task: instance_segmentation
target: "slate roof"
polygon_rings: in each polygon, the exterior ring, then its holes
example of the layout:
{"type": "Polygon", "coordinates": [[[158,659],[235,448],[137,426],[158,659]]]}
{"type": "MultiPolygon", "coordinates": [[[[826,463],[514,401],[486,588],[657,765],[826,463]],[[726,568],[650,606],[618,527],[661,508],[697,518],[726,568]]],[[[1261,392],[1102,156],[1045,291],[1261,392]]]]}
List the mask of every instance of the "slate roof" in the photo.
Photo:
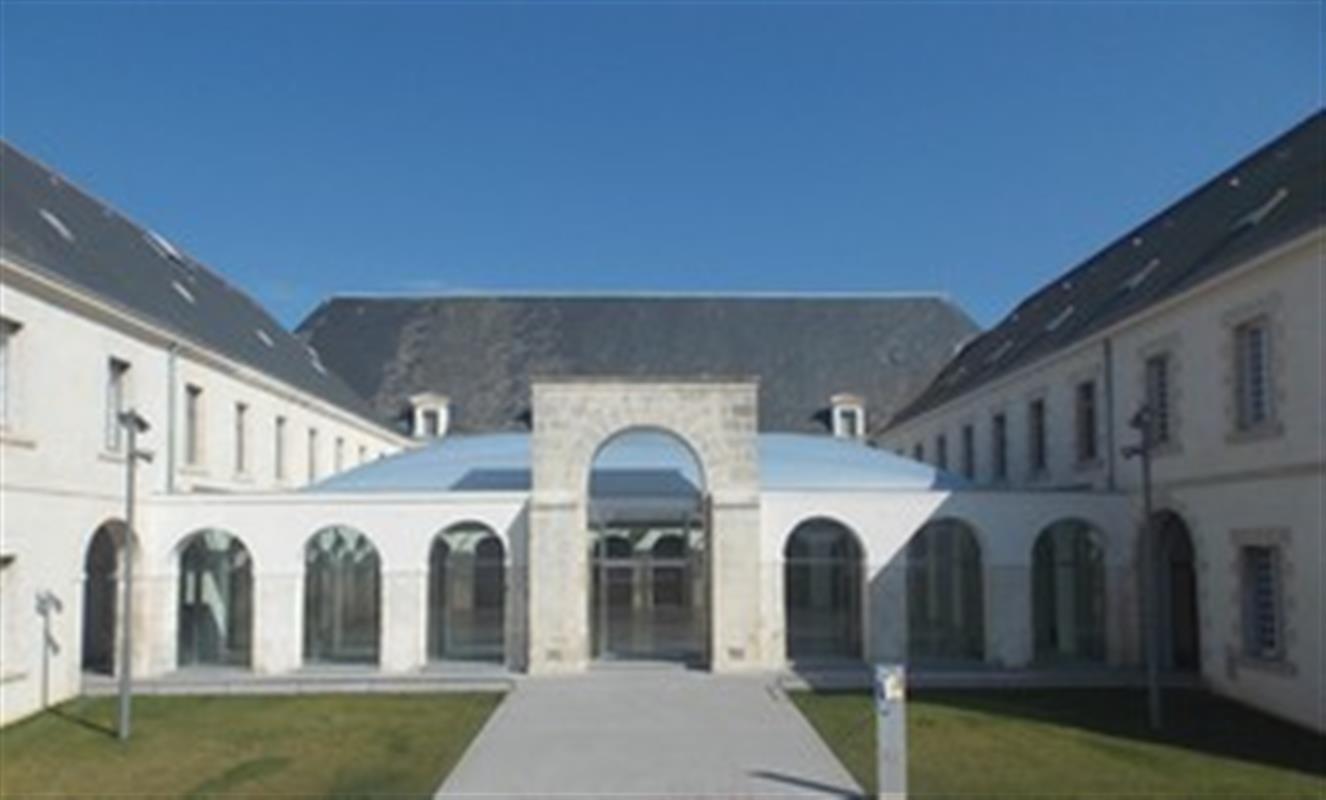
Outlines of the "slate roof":
{"type": "Polygon", "coordinates": [[[961,342],[977,330],[967,314],[938,296],[622,295],[452,295],[436,297],[339,297],[322,304],[296,330],[322,353],[326,364],[372,402],[380,414],[403,428],[408,396],[429,390],[451,398],[452,430],[464,433],[528,429],[531,376],[630,376],[672,378],[759,377],[759,428],[768,431],[826,432],[830,395],[848,391],[865,397],[870,418],[884,420],[908,397],[920,389],[961,342]]]}
{"type": "Polygon", "coordinates": [[[8,143],[0,141],[0,253],[33,270],[94,295],[108,303],[374,423],[379,423],[368,404],[338,377],[320,366],[315,355],[249,296],[157,234],[124,217],[8,143]]]}
{"type": "Polygon", "coordinates": [[[1190,289],[1326,222],[1326,112],[1319,112],[1123,236],[1028,297],[1000,323],[972,341],[943,368],[928,387],[904,407],[888,424],[889,429],[967,394],[993,380],[1050,355],[1147,308],[1190,289]]]}

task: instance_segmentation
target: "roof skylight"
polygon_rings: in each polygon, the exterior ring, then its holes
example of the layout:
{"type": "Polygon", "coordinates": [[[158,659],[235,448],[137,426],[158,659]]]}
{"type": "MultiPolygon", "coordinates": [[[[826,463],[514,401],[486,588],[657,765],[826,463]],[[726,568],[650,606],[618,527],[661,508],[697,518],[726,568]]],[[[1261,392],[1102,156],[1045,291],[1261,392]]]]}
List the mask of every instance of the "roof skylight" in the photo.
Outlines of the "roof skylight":
{"type": "Polygon", "coordinates": [[[197,304],[194,295],[178,281],[172,281],[172,287],[182,298],[191,304],[197,304]]]}
{"type": "Polygon", "coordinates": [[[1010,352],[1013,347],[1012,340],[1003,342],[986,360],[988,364],[993,364],[1001,359],[1010,352]]]}
{"type": "Polygon", "coordinates": [[[145,240],[162,256],[176,262],[182,262],[182,255],[169,241],[154,231],[149,230],[144,233],[145,240]]]}
{"type": "Polygon", "coordinates": [[[274,342],[270,336],[266,331],[260,328],[255,330],[255,335],[263,344],[269,348],[274,348],[274,342]]]}
{"type": "Polygon", "coordinates": [[[68,242],[74,242],[75,238],[72,232],[60,217],[45,208],[40,208],[39,214],[45,223],[55,231],[59,235],[68,242]]]}
{"type": "Polygon", "coordinates": [[[1124,288],[1129,291],[1137,289],[1160,265],[1160,258],[1153,258],[1140,269],[1125,281],[1124,288]]]}
{"type": "Polygon", "coordinates": [[[1249,212],[1235,223],[1232,227],[1236,228],[1255,225],[1259,224],[1282,204],[1289,194],[1288,188],[1280,187],[1263,203],[1249,212]]]}
{"type": "Polygon", "coordinates": [[[1073,315],[1075,308],[1073,305],[1069,305],[1046,324],[1045,329],[1046,332],[1052,332],[1060,327],[1073,315]]]}

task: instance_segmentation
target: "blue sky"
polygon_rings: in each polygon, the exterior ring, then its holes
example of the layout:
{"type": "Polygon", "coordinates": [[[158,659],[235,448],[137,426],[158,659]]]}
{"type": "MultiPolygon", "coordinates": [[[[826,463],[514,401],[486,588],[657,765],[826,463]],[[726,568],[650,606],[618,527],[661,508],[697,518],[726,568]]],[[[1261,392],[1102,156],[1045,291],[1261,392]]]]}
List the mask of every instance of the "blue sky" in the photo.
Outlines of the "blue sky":
{"type": "Polygon", "coordinates": [[[0,126],[5,137],[231,277],[292,325],[330,293],[479,290],[938,291],[949,293],[984,325],[996,321],[1018,299],[1322,105],[1322,7],[1319,3],[1024,4],[738,3],[281,4],[13,3],[3,3],[0,126]]]}

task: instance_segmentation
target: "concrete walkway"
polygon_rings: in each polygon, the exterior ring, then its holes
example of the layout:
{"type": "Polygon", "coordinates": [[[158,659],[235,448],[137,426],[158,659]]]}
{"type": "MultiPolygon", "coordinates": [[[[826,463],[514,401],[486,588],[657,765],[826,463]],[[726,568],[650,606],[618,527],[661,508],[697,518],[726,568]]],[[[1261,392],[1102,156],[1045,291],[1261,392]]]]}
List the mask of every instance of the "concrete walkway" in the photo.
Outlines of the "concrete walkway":
{"type": "Polygon", "coordinates": [[[668,668],[600,668],[583,675],[521,678],[439,791],[439,798],[597,797],[706,798],[854,797],[860,790],[770,676],[738,677],[668,668]]]}

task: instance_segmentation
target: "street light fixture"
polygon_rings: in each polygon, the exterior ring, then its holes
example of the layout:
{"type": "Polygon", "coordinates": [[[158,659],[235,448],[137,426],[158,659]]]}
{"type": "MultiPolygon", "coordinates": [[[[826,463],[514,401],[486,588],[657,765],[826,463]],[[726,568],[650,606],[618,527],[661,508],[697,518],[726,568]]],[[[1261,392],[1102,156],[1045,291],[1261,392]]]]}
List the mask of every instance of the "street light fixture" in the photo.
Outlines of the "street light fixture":
{"type": "Polygon", "coordinates": [[[1126,458],[1140,457],[1144,516],[1141,542],[1143,575],[1141,596],[1142,616],[1144,626],[1148,700],[1148,717],[1152,730],[1160,730],[1163,724],[1159,668],[1160,633],[1158,576],[1156,560],[1157,550],[1152,497],[1151,457],[1154,444],[1152,412],[1149,404],[1143,403],[1129,421],[1129,426],[1138,431],[1140,439],[1138,444],[1124,447],[1121,454],[1126,458]]]}
{"type": "Polygon", "coordinates": [[[121,549],[123,584],[123,597],[122,604],[124,625],[121,640],[121,652],[119,662],[119,699],[117,731],[120,740],[129,739],[131,725],[132,635],[133,532],[135,527],[136,493],[136,468],[139,461],[150,463],[152,459],[150,453],[137,449],[137,436],[150,431],[150,424],[133,409],[119,413],[117,420],[127,433],[126,452],[126,485],[125,530],[121,549]]]}

